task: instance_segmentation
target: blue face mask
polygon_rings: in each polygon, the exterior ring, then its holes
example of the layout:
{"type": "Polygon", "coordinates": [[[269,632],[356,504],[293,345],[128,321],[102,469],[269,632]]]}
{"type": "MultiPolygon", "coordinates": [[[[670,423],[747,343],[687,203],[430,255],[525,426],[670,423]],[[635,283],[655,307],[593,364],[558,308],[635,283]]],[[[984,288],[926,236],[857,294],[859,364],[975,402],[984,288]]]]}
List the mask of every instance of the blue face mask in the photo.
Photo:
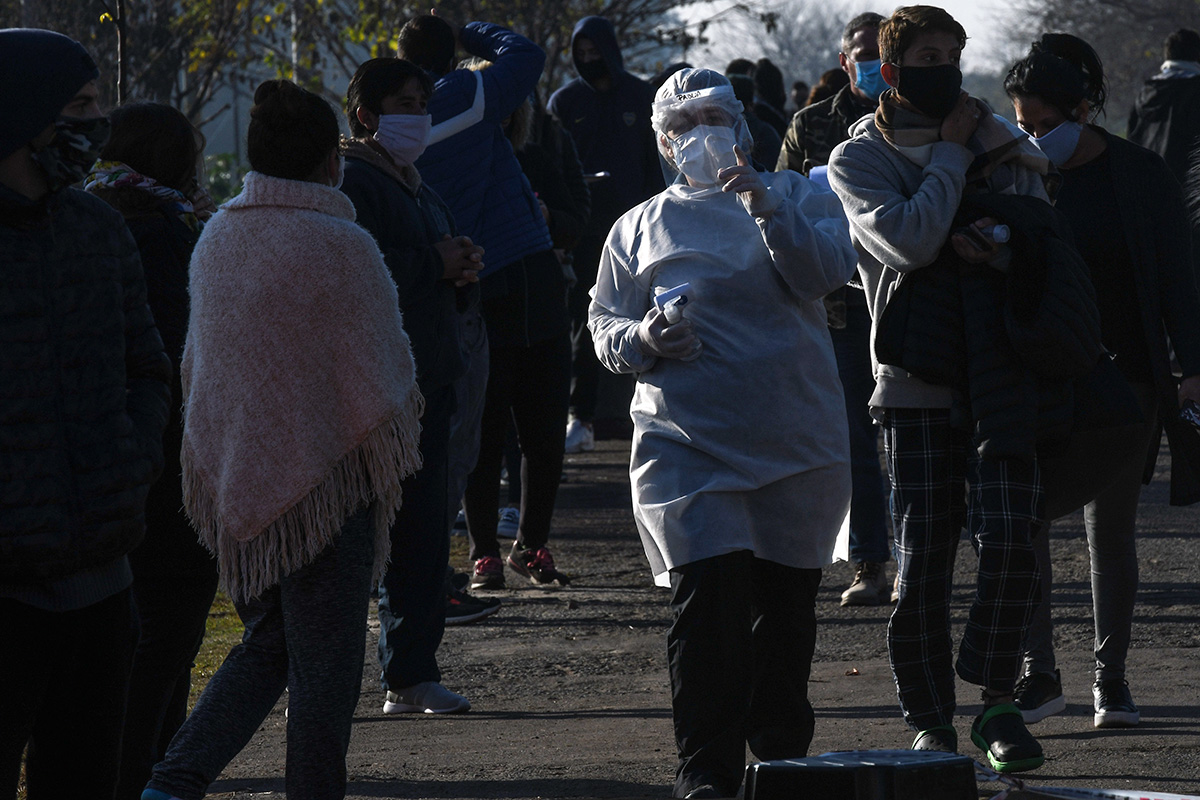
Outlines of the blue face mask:
{"type": "Polygon", "coordinates": [[[867,96],[873,100],[877,100],[888,87],[881,74],[881,60],[877,59],[869,61],[855,62],[856,72],[855,86],[867,96]]]}
{"type": "Polygon", "coordinates": [[[1056,167],[1060,167],[1072,158],[1077,147],[1083,127],[1081,123],[1070,121],[1065,121],[1042,137],[1030,137],[1033,142],[1056,167]]]}

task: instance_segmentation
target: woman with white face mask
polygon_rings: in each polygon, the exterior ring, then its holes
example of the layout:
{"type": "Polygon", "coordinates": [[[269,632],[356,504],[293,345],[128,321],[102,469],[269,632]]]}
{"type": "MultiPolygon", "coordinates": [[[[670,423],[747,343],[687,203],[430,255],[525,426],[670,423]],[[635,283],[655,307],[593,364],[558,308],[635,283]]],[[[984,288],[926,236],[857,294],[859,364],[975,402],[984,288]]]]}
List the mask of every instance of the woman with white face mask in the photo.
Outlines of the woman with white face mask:
{"type": "Polygon", "coordinates": [[[627,212],[614,224],[602,256],[588,319],[598,358],[610,371],[638,375],[631,411],[635,426],[631,465],[634,513],[656,583],[671,587],[674,619],[667,638],[678,758],[675,797],[733,797],[741,784],[746,744],[761,760],[805,756],[815,721],[805,690],[815,639],[814,596],[850,500],[848,437],[841,388],[821,298],[850,279],[857,261],[838,199],[794,172],[759,173],[747,162],[750,143],[739,104],[725,78],[713,71],[684,69],[671,77],[658,92],[652,116],[661,155],[678,178],[666,190],[627,212]],[[686,304],[659,309],[655,296],[687,282],[686,304]]]}
{"type": "MultiPolygon", "coordinates": [[[[1068,34],[1045,34],[1008,73],[1004,88],[1013,102],[1018,122],[1064,177],[1055,205],[1070,223],[1078,250],[1090,268],[1100,313],[1102,341],[1137,394],[1144,415],[1139,452],[1149,453],[1149,461],[1134,458],[1112,484],[1085,507],[1085,525],[1090,554],[1095,625],[1094,725],[1101,728],[1137,725],[1140,715],[1124,677],[1138,579],[1134,523],[1142,480],[1154,465],[1161,433],[1165,427],[1172,452],[1171,504],[1189,504],[1200,500],[1200,440],[1178,416],[1184,402],[1200,400],[1200,305],[1193,275],[1189,231],[1181,189],[1159,156],[1089,123],[1102,112],[1106,95],[1102,64],[1089,44],[1068,34]],[[1182,378],[1172,374],[1168,335],[1182,369],[1182,378]]],[[[1026,722],[1035,722],[1066,707],[1053,652],[1050,613],[1051,567],[1047,534],[1034,539],[1042,580],[1042,601],[1025,642],[1024,676],[1017,685],[1014,701],[1026,722]]],[[[1051,475],[1046,468],[1047,487],[1064,477],[1051,475]]]]}

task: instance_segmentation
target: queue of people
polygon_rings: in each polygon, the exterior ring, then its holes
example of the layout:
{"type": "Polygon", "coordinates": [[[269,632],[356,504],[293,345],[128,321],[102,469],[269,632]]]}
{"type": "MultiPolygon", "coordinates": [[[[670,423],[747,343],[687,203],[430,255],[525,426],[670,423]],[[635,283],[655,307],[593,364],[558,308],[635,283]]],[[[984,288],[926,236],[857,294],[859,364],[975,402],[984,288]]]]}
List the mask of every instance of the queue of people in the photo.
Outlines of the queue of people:
{"type": "Polygon", "coordinates": [[[8,122],[0,137],[0,248],[9,274],[0,290],[0,628],[26,658],[0,660],[0,797],[14,796],[23,758],[27,797],[201,798],[287,690],[287,795],[297,798],[343,798],[351,724],[360,693],[370,595],[377,590],[382,713],[464,713],[471,701],[446,687],[436,658],[445,627],[495,614],[508,571],[537,586],[569,586],[549,548],[564,453],[593,450],[598,368],[633,377],[631,485],[635,520],[654,582],[671,590],[667,642],[678,798],[736,797],[748,747],[759,760],[805,757],[816,722],[806,691],[819,622],[816,590],[844,526],[856,574],[842,605],[896,603],[885,636],[911,749],[957,752],[955,676],[979,687],[983,708],[965,733],[997,772],[1036,770],[1046,755],[1029,726],[1066,707],[1052,642],[1050,523],[1082,507],[1091,562],[1095,625],[1094,726],[1136,726],[1141,718],[1126,672],[1137,586],[1136,512],[1164,432],[1171,451],[1171,502],[1200,502],[1200,439],[1178,410],[1200,402],[1200,308],[1180,169],[1193,118],[1181,109],[1200,70],[1200,36],[1179,30],[1130,120],[1132,144],[1094,124],[1107,99],[1101,58],[1079,37],[1046,33],[1004,78],[1017,125],[962,90],[963,26],[937,6],[912,6],[850,18],[839,41],[842,88],[786,118],[783,75],[770,61],[735,60],[723,73],[678,63],[648,83],[627,72],[611,22],[585,17],[570,41],[577,77],[537,108],[545,52],[521,34],[484,21],[457,28],[435,13],[410,19],[398,33],[398,56],[368,59],[348,82],[342,121],[327,100],[284,79],[259,85],[245,138],[251,169],[239,194],[216,209],[198,180],[205,139],[178,110],[138,102],[100,112],[97,67],[82,45],[50,30],[0,29],[0,73],[8,122]],[[247,629],[187,714],[190,669],[219,580],[247,629]],[[975,559],[976,589],[957,650],[950,625],[951,577],[964,527],[975,559]],[[451,523],[461,504],[470,541],[470,574],[457,577],[449,564],[451,523]],[[68,713],[60,690],[86,662],[93,702],[86,716],[68,713]],[[508,460],[514,543],[502,552],[498,495],[503,460],[508,460]],[[63,772],[55,754],[70,747],[82,771],[63,772]]]}

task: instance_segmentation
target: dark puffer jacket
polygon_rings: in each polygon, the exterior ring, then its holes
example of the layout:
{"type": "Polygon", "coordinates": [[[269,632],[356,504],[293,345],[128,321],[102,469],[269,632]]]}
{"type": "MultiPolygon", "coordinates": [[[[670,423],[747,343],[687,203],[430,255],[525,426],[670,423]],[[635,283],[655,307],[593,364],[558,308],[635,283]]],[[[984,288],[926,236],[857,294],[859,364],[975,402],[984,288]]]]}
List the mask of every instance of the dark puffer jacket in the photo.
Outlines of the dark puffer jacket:
{"type": "Polygon", "coordinates": [[[99,199],[70,188],[51,197],[45,209],[0,186],[0,335],[0,580],[27,582],[63,577],[116,560],[133,548],[143,536],[145,495],[163,464],[161,434],[168,420],[171,368],[147,303],[147,292],[137,248],[119,213],[99,199]]]}
{"type": "Polygon", "coordinates": [[[964,199],[960,214],[963,221],[989,215],[1005,221],[1013,230],[1011,262],[1007,272],[963,262],[947,242],[935,264],[903,275],[876,326],[875,352],[880,363],[896,365],[931,383],[953,387],[966,402],[981,457],[994,459],[1031,458],[1039,450],[1052,450],[1064,443],[1073,423],[1072,382],[1092,373],[1104,352],[1094,292],[1086,266],[1072,245],[1066,222],[1050,205],[1036,197],[979,193],[964,199]]]}

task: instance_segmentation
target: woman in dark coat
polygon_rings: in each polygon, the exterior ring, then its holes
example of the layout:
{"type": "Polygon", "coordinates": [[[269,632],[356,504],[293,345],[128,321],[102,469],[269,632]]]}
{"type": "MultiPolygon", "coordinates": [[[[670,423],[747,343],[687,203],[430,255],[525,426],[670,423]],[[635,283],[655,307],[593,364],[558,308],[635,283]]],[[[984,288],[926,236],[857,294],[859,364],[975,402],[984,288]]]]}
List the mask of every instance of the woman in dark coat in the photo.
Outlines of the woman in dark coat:
{"type": "MultiPolygon", "coordinates": [[[[1017,121],[1059,170],[1064,180],[1055,204],[1070,224],[1078,250],[1090,268],[1100,314],[1102,341],[1138,397],[1143,413],[1139,451],[1147,457],[1135,459],[1083,509],[1090,555],[1095,625],[1094,725],[1099,728],[1137,725],[1140,715],[1124,677],[1138,580],[1135,527],[1140,488],[1151,474],[1165,427],[1171,452],[1171,504],[1184,505],[1200,501],[1200,438],[1179,418],[1180,407],[1188,400],[1200,401],[1200,309],[1190,249],[1190,235],[1180,186],[1158,155],[1115,136],[1089,122],[1102,112],[1106,93],[1101,63],[1089,44],[1068,34],[1045,34],[1008,73],[1004,86],[1014,105],[1017,121]],[[1171,346],[1181,369],[1181,377],[1172,373],[1171,346]]],[[[1048,535],[1034,540],[1042,576],[1042,600],[1027,637],[1024,672],[1014,699],[1028,723],[1065,709],[1059,673],[1055,668],[1049,604],[1051,576],[1048,535]]]]}
{"type": "Polygon", "coordinates": [[[165,468],[147,498],[145,539],[129,556],[134,575],[133,592],[141,626],[131,679],[123,741],[119,800],[139,798],[152,770],[186,716],[192,664],[202,642],[207,617],[217,586],[217,563],[199,541],[184,515],[180,470],[180,450],[182,436],[180,366],[188,319],[188,263],[201,227],[211,212],[211,203],[197,184],[197,171],[205,139],[177,109],[156,103],[137,103],[117,108],[111,113],[112,134],[84,187],[121,212],[137,243],[146,277],[149,304],[173,366],[171,420],[163,436],[165,468]]]}

